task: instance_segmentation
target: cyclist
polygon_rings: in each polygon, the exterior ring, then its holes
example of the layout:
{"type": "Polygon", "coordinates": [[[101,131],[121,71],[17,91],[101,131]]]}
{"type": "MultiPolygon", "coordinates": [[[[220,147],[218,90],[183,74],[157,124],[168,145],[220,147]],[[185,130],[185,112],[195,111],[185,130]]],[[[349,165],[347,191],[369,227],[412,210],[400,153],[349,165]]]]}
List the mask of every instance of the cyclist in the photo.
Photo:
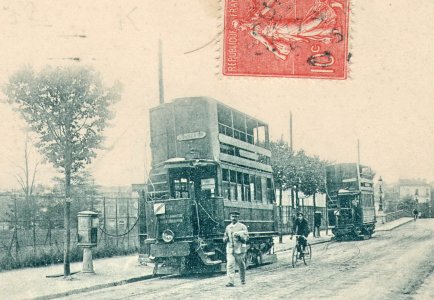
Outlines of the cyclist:
{"type": "Polygon", "coordinates": [[[413,214],[414,220],[415,222],[418,217],[419,212],[418,211],[415,207],[413,210],[413,214]]]}
{"type": "Polygon", "coordinates": [[[304,214],[302,212],[298,212],[297,215],[297,219],[294,221],[293,226],[293,231],[290,238],[292,240],[294,234],[299,235],[298,240],[299,242],[297,248],[298,246],[298,250],[300,253],[300,258],[302,258],[307,244],[307,239],[306,239],[309,234],[309,228],[307,220],[304,218],[304,214]]]}

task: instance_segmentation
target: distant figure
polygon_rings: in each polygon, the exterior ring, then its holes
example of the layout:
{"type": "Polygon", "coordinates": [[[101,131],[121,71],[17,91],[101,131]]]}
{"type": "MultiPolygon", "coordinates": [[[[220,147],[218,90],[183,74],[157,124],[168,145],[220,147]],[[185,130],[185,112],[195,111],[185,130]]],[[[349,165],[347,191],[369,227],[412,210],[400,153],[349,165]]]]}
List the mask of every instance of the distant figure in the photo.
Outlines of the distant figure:
{"type": "Polygon", "coordinates": [[[340,217],[340,213],[339,209],[337,209],[334,211],[335,219],[335,226],[337,226],[339,222],[340,217]]]}
{"type": "Polygon", "coordinates": [[[314,214],[314,229],[313,236],[316,237],[320,237],[320,229],[322,217],[322,215],[320,211],[316,211],[314,214]]]}
{"type": "Polygon", "coordinates": [[[246,270],[245,257],[247,251],[247,247],[246,243],[248,239],[248,231],[246,226],[238,221],[240,214],[239,212],[231,212],[230,214],[231,222],[226,228],[223,239],[226,243],[227,271],[228,282],[225,287],[234,287],[235,265],[236,263],[239,268],[241,284],[245,285],[245,274],[246,270]]]}
{"type": "Polygon", "coordinates": [[[300,253],[304,253],[307,242],[307,239],[306,239],[309,234],[309,229],[307,220],[304,218],[304,214],[302,212],[298,212],[297,214],[297,218],[294,223],[293,226],[293,232],[291,235],[290,239],[292,239],[293,235],[299,235],[299,248],[301,245],[301,249],[298,249],[300,253]]]}
{"type": "Polygon", "coordinates": [[[418,217],[419,213],[417,209],[415,208],[414,207],[413,212],[413,213],[414,220],[415,222],[418,217]]]}

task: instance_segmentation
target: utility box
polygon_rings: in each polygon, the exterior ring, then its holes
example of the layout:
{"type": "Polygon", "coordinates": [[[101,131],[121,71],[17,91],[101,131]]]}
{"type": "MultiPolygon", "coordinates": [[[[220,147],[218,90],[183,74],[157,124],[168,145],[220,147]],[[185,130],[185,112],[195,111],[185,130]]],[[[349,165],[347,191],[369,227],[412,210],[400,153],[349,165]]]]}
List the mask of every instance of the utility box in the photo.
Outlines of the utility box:
{"type": "Polygon", "coordinates": [[[77,218],[78,216],[78,226],[77,230],[78,240],[78,246],[83,247],[97,247],[97,238],[99,221],[98,217],[98,213],[90,211],[83,211],[78,213],[77,218]]]}

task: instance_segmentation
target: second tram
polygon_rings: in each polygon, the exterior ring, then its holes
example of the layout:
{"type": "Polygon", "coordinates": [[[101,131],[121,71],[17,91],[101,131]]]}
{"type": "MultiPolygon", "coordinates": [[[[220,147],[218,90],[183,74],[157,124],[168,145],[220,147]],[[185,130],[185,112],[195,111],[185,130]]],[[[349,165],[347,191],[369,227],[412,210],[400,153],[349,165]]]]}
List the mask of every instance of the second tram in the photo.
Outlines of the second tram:
{"type": "Polygon", "coordinates": [[[327,203],[329,224],[333,227],[332,231],[337,240],[346,239],[363,239],[370,238],[374,232],[376,220],[373,183],[374,172],[370,168],[356,163],[342,163],[332,165],[327,167],[326,172],[327,203]]]}

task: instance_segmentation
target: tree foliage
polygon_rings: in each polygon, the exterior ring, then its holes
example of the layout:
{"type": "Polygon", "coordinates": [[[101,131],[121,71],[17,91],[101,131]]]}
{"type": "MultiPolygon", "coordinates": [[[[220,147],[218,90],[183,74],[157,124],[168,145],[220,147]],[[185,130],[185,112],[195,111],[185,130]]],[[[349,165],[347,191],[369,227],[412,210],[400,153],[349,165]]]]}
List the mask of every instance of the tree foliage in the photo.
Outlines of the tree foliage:
{"type": "Polygon", "coordinates": [[[319,158],[318,156],[309,156],[302,150],[295,153],[291,151],[288,145],[282,141],[270,142],[272,155],[271,162],[274,174],[276,185],[284,190],[297,186],[305,195],[311,195],[317,192],[325,192],[325,168],[328,162],[319,158]]]}
{"type": "Polygon", "coordinates": [[[104,85],[100,77],[95,71],[87,67],[45,68],[39,74],[30,68],[26,67],[12,75],[4,90],[11,103],[16,103],[16,107],[27,122],[31,129],[39,135],[39,141],[37,145],[48,161],[58,168],[64,170],[70,163],[71,171],[75,172],[90,162],[96,155],[95,150],[100,147],[103,139],[102,133],[112,115],[109,110],[110,104],[119,99],[119,84],[107,89],[104,85]],[[67,153],[71,155],[72,161],[68,161],[67,153]]]}

